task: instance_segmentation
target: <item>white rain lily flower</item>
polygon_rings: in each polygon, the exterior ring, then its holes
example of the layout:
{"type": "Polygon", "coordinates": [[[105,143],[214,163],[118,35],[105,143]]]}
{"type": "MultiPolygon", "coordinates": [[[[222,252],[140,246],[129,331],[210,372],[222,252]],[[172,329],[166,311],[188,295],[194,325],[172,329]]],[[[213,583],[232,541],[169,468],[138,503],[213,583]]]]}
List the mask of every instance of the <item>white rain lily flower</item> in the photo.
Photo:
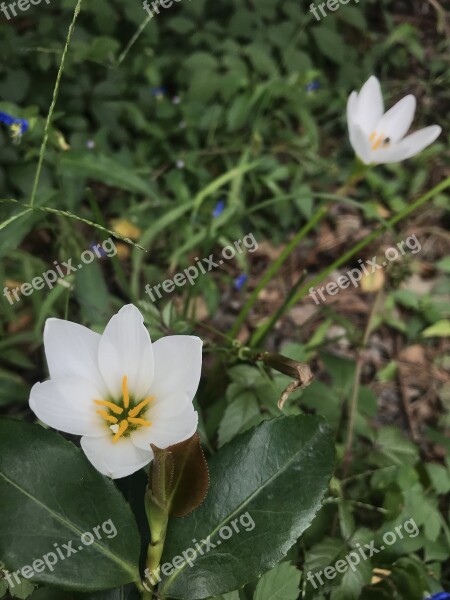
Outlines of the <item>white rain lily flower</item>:
{"type": "Polygon", "coordinates": [[[121,478],[131,474],[148,464],[153,458],[151,443],[161,448],[186,440],[197,430],[198,416],[192,404],[200,379],[202,359],[202,343],[199,338],[185,335],[168,336],[152,343],[141,314],[135,306],[127,305],[111,318],[102,336],[76,323],[52,318],[45,321],[44,344],[51,380],[33,385],[30,396],[30,406],[39,419],[51,427],[70,434],[81,435],[81,446],[90,462],[103,474],[115,478],[121,478]]]}
{"type": "Polygon", "coordinates": [[[405,137],[412,123],[416,107],[416,98],[412,95],[408,95],[385,113],[383,99],[379,81],[375,76],[371,76],[363,86],[359,94],[354,90],[349,97],[347,107],[347,117],[350,140],[353,148],[360,159],[366,164],[395,163],[411,157],[417,154],[435,141],[442,131],[441,127],[437,125],[427,127],[405,137]]]}

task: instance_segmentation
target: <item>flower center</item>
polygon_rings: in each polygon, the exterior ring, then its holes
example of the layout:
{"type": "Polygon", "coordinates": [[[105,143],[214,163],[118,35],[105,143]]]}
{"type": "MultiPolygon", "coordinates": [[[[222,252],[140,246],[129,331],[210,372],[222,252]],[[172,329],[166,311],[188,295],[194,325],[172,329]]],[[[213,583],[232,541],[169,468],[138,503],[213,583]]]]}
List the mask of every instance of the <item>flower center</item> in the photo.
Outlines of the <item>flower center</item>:
{"type": "Polygon", "coordinates": [[[390,143],[390,138],[385,136],[384,132],[383,134],[382,132],[379,136],[375,130],[370,136],[369,139],[372,144],[371,147],[372,150],[377,150],[381,145],[384,147],[388,146],[390,143]]]}
{"type": "Polygon", "coordinates": [[[127,374],[122,377],[122,397],[123,407],[113,402],[106,400],[94,400],[93,403],[104,408],[96,410],[96,413],[102,417],[108,424],[114,436],[113,443],[116,443],[120,438],[126,434],[128,435],[133,431],[141,427],[148,427],[152,425],[152,422],[146,420],[140,416],[141,411],[154,399],[154,396],[150,396],[133,406],[130,410],[130,397],[127,385],[127,374]]]}

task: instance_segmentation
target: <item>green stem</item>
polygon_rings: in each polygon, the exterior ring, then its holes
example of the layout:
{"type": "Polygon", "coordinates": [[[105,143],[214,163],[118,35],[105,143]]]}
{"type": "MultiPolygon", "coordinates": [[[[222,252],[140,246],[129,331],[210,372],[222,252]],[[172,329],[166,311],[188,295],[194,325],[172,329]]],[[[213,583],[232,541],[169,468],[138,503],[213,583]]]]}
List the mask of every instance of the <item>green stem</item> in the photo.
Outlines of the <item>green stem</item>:
{"type": "MultiPolygon", "coordinates": [[[[347,476],[352,456],[353,441],[360,389],[362,372],[364,364],[364,360],[363,355],[359,354],[356,365],[351,396],[350,400],[347,433],[343,462],[343,479],[347,476]]],[[[373,322],[378,310],[383,294],[383,287],[381,287],[377,294],[368,319],[361,346],[361,350],[365,350],[368,344],[373,322]]]]}
{"type": "Polygon", "coordinates": [[[154,15],[148,15],[132,37],[124,50],[119,57],[116,64],[117,68],[121,64],[126,57],[128,53],[136,42],[154,15]]]}
{"type": "Polygon", "coordinates": [[[71,23],[69,28],[65,46],[63,52],[60,65],[57,76],[53,94],[52,102],[48,114],[45,127],[44,134],[39,156],[39,160],[30,200],[30,206],[33,207],[35,202],[36,195],[40,179],[43,162],[49,135],[49,130],[59,91],[60,83],[70,42],[74,29],[76,20],[80,11],[82,2],[84,0],[78,0],[71,23]]]}
{"type": "Polygon", "coordinates": [[[149,594],[152,594],[154,586],[152,581],[159,581],[160,563],[164,548],[168,522],[168,516],[167,512],[164,520],[161,516],[161,512],[158,517],[156,526],[156,519],[151,527],[152,540],[148,547],[147,555],[146,568],[150,571],[150,575],[147,579],[147,586],[150,590],[149,594]]]}
{"type": "Polygon", "coordinates": [[[241,310],[229,334],[229,338],[234,338],[238,333],[248,314],[255,303],[261,291],[278,271],[279,269],[295,249],[299,243],[320,220],[326,216],[328,210],[326,206],[322,206],[308,223],[302,228],[298,232],[285,248],[281,254],[265,273],[241,310]]]}
{"type": "Polygon", "coordinates": [[[389,220],[384,224],[358,243],[328,266],[312,279],[305,283],[285,306],[283,313],[279,311],[275,314],[255,332],[250,342],[250,346],[254,347],[260,344],[281,316],[306,296],[310,289],[317,284],[322,282],[325,277],[339,267],[344,264],[356,254],[367,246],[388,228],[390,228],[406,218],[430,199],[450,186],[450,176],[443,181],[413,203],[405,208],[389,220]]]}

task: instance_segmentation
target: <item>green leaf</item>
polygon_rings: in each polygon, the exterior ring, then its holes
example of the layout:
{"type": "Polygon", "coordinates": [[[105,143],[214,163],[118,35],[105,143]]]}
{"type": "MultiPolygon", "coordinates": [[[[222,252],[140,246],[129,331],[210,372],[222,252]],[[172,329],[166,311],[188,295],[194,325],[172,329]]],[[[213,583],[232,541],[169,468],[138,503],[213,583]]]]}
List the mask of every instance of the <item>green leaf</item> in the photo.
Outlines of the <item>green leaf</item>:
{"type": "Polygon", "coordinates": [[[257,584],[253,600],[297,600],[299,593],[299,586],[301,577],[301,573],[298,569],[287,562],[283,562],[270,571],[263,575],[257,584]]]}
{"type": "Polygon", "coordinates": [[[104,183],[107,185],[127,191],[139,193],[152,197],[156,194],[153,186],[148,182],[135,174],[121,163],[105,155],[97,155],[93,156],[83,152],[74,152],[70,151],[64,153],[60,159],[59,166],[64,174],[79,177],[87,178],[104,183]]]}
{"type": "Polygon", "coordinates": [[[339,19],[340,18],[361,31],[366,31],[368,27],[363,11],[358,7],[351,6],[347,6],[342,10],[338,12],[339,19]]]}
{"type": "Polygon", "coordinates": [[[424,330],[422,335],[426,338],[435,337],[446,337],[450,336],[450,320],[441,320],[424,330]]]}
{"type": "Polygon", "coordinates": [[[82,271],[79,267],[75,275],[75,295],[77,300],[81,307],[83,317],[87,322],[97,325],[105,325],[111,314],[110,297],[101,266],[97,261],[87,265],[80,264],[82,271]]]}
{"type": "Polygon", "coordinates": [[[427,471],[430,478],[432,482],[433,486],[438,494],[447,494],[450,490],[450,474],[448,470],[443,466],[435,463],[431,463],[425,465],[427,471]]]}
{"type": "Polygon", "coordinates": [[[177,17],[172,17],[168,22],[168,28],[180,34],[185,34],[190,32],[196,29],[194,22],[189,19],[184,17],[179,16],[177,17]]]}
{"type": "Polygon", "coordinates": [[[377,434],[377,444],[380,454],[377,458],[379,466],[389,466],[394,464],[398,466],[407,465],[414,465],[418,458],[418,451],[415,445],[407,439],[401,431],[394,427],[382,427],[377,434]]]}
{"type": "Polygon", "coordinates": [[[0,373],[0,406],[5,406],[17,402],[23,402],[27,400],[29,396],[29,387],[22,378],[18,375],[1,370],[0,373]]]}
{"type": "Polygon", "coordinates": [[[325,57],[334,63],[341,64],[345,62],[345,44],[341,36],[330,28],[322,25],[318,25],[312,29],[312,34],[319,49],[325,57]]]}
{"type": "Polygon", "coordinates": [[[266,422],[234,439],[209,461],[210,487],[205,502],[188,517],[170,521],[162,563],[174,561],[176,569],[162,583],[161,591],[164,596],[186,600],[206,598],[239,588],[279,562],[309,525],[320,507],[333,469],[334,457],[333,439],[323,418],[301,415],[290,417],[282,417],[266,422]],[[186,561],[188,548],[193,559],[191,568],[186,561]],[[176,560],[185,552],[183,564],[176,560]],[[201,554],[196,548],[194,538],[200,545],[201,554]],[[216,547],[208,547],[208,541],[216,547]]]}
{"type": "Polygon", "coordinates": [[[107,589],[135,581],[139,578],[138,566],[140,547],[139,536],[131,510],[111,480],[100,475],[89,463],[81,450],[52,431],[27,423],[2,419],[0,423],[0,496],[2,506],[0,528],[0,555],[11,572],[21,570],[41,558],[44,562],[44,570],[39,562],[32,570],[31,581],[83,591],[107,589]],[[65,545],[72,543],[73,552],[68,557],[65,545]],[[58,547],[65,559],[56,553],[58,547]],[[81,538],[85,532],[92,535],[81,538]]]}
{"type": "Polygon", "coordinates": [[[436,268],[446,273],[450,273],[450,256],[446,256],[440,260],[436,263],[436,268]]]}
{"type": "Polygon", "coordinates": [[[243,432],[259,423],[261,419],[258,403],[254,394],[250,391],[241,394],[227,406],[223,417],[219,427],[218,438],[219,448],[238,434],[243,432]]]}

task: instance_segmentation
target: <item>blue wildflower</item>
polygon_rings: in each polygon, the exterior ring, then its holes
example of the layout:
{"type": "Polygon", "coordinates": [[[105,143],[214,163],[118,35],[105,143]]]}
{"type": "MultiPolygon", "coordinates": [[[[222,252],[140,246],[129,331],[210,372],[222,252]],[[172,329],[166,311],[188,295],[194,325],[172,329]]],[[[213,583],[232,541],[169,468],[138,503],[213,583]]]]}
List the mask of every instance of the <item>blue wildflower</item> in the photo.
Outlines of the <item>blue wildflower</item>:
{"type": "Polygon", "coordinates": [[[216,218],[220,216],[224,210],[226,204],[224,199],[220,199],[217,204],[212,214],[213,217],[216,218]]]}
{"type": "Polygon", "coordinates": [[[107,256],[107,254],[100,243],[96,242],[91,242],[91,247],[90,245],[91,250],[95,251],[95,252],[99,257],[103,258],[107,256]]]}
{"type": "Polygon", "coordinates": [[[151,90],[151,94],[158,99],[160,99],[164,97],[168,90],[167,89],[165,86],[162,86],[158,87],[153,87],[151,90]]]}
{"type": "Polygon", "coordinates": [[[305,90],[309,93],[311,93],[320,89],[321,85],[319,81],[317,80],[315,80],[309,83],[305,86],[305,90]]]}
{"type": "Polygon", "coordinates": [[[19,118],[16,118],[6,113],[0,112],[0,122],[4,123],[10,127],[10,133],[15,143],[19,143],[23,134],[29,129],[29,124],[27,120],[19,118]]]}
{"type": "Polygon", "coordinates": [[[444,592],[439,592],[427,598],[426,600],[450,600],[450,593],[444,592]]]}
{"type": "Polygon", "coordinates": [[[244,286],[248,279],[248,276],[245,274],[243,274],[239,276],[234,280],[234,288],[239,291],[244,286]]]}

